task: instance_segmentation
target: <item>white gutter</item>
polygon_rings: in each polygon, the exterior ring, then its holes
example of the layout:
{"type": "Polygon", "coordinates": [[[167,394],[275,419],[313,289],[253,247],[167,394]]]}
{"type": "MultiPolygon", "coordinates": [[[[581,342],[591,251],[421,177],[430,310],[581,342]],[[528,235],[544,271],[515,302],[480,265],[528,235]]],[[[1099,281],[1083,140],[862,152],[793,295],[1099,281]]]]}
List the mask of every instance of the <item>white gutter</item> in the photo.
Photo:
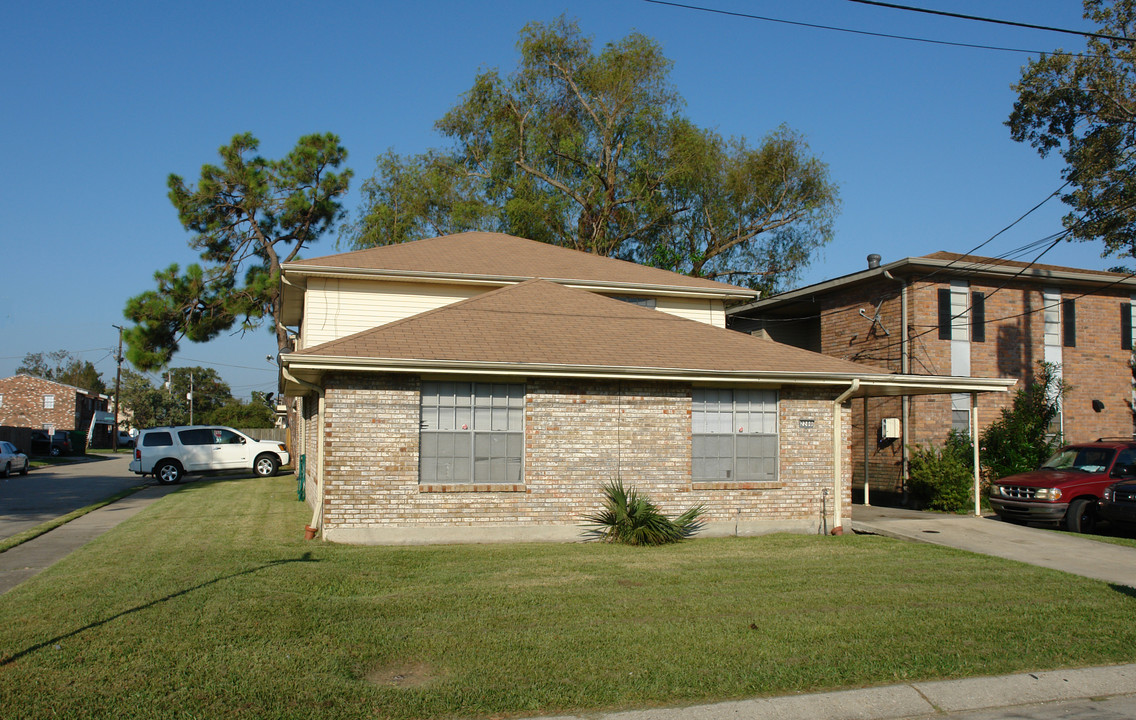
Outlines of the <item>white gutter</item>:
{"type": "Polygon", "coordinates": [[[833,485],[834,489],[833,534],[842,534],[843,530],[841,522],[842,518],[843,481],[841,444],[842,416],[840,406],[859,389],[860,379],[852,379],[851,385],[833,401],[833,413],[832,417],[833,435],[833,462],[834,474],[833,485]]]}
{"type": "Polygon", "coordinates": [[[322,530],[322,518],[324,495],[324,464],[325,414],[326,405],[324,389],[314,384],[296,378],[288,368],[281,366],[281,374],[289,381],[315,391],[318,395],[318,425],[317,450],[318,460],[316,477],[317,495],[316,505],[309,527],[318,530],[322,530]]]}

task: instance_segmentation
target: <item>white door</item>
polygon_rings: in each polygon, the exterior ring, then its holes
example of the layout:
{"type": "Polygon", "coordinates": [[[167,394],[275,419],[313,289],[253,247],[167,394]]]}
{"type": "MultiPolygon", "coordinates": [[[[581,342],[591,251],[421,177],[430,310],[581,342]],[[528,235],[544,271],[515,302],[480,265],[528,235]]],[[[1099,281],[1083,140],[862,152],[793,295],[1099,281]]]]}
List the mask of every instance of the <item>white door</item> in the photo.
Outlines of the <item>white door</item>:
{"type": "Polygon", "coordinates": [[[249,447],[244,437],[230,430],[215,427],[212,431],[214,442],[214,469],[234,469],[251,468],[252,460],[249,456],[249,447]]]}

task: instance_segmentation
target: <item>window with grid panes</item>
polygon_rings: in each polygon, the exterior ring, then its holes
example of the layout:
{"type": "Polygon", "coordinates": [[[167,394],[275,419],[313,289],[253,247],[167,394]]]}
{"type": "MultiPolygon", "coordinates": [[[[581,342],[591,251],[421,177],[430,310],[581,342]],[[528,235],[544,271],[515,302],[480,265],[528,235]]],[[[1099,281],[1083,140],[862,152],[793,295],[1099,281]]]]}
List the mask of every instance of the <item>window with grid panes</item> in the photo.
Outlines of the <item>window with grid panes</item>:
{"type": "Polygon", "coordinates": [[[692,472],[694,481],[714,481],[735,482],[776,480],[778,461],[778,394],[777,390],[738,390],[694,387],[692,401],[692,472]]]}
{"type": "Polygon", "coordinates": [[[523,421],[525,389],[522,383],[474,383],[423,381],[421,390],[420,483],[437,483],[521,484],[524,480],[522,472],[524,439],[523,421]]]}

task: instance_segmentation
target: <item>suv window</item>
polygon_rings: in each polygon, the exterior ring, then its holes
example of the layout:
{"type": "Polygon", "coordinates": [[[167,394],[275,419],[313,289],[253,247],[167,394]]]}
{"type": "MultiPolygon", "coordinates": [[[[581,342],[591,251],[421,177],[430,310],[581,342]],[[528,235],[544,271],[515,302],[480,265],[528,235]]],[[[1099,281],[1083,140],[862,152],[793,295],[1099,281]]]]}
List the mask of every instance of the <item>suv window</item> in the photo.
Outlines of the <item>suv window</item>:
{"type": "Polygon", "coordinates": [[[168,446],[172,446],[172,436],[170,432],[161,431],[163,432],[153,432],[145,433],[142,439],[143,446],[151,447],[168,446]]]}
{"type": "Polygon", "coordinates": [[[243,442],[242,437],[230,430],[221,429],[219,430],[214,430],[215,442],[218,444],[240,444],[243,442]]]}
{"type": "Polygon", "coordinates": [[[197,428],[179,431],[178,436],[183,445],[210,445],[214,444],[213,431],[207,428],[197,428]]]}
{"type": "Polygon", "coordinates": [[[1121,450],[1113,467],[1112,476],[1117,477],[1128,477],[1136,475],[1136,449],[1127,448],[1121,450]]]}

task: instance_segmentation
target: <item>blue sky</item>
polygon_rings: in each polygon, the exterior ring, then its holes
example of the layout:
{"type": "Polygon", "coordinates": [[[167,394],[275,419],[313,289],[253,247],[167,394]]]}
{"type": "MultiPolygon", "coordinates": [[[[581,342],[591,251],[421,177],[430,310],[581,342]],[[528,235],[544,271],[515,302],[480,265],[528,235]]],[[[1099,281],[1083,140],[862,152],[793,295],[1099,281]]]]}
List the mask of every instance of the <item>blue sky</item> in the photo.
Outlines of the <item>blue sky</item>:
{"type": "MultiPolygon", "coordinates": [[[[1015,96],[1010,88],[1030,54],[951,47],[801,27],[626,0],[458,2],[324,2],[64,3],[5,3],[0,13],[0,65],[3,69],[0,195],[0,376],[10,375],[26,353],[66,349],[92,362],[113,385],[113,349],[127,298],[154,287],[154,270],[197,260],[166,196],[166,177],[171,171],[195,182],[202,164],[216,162],[216,150],[238,132],[252,131],[261,141],[261,154],[278,158],[306,133],[331,131],[340,135],[356,177],[345,207],[354,215],[358,208],[357,188],[373,171],[375,157],[389,148],[406,155],[442,144],[432,127],[485,68],[513,69],[517,33],[526,22],[573,16],[598,45],[637,30],[658,40],[674,64],[672,78],[694,123],[756,141],[782,122],[804,134],[840,186],[843,205],[835,240],[803,275],[804,284],[859,270],[871,251],[888,261],[943,250],[966,252],[1008,225],[1059,187],[1061,164],[1011,140],[1005,124],[1015,96]]],[[[949,41],[1040,50],[1081,48],[1077,37],[920,15],[836,0],[698,0],[692,4],[800,22],[949,41]]],[[[267,330],[184,346],[171,364],[212,366],[245,399],[252,390],[275,390],[275,339],[267,330]]],[[[1077,0],[911,0],[916,6],[1087,30],[1077,0]]],[[[998,256],[1059,231],[1064,206],[1053,200],[980,251],[998,256]]],[[[1102,270],[1118,262],[1102,258],[1099,243],[1063,244],[1040,261],[1102,270]]],[[[306,251],[309,258],[345,250],[332,234],[306,251]]]]}

